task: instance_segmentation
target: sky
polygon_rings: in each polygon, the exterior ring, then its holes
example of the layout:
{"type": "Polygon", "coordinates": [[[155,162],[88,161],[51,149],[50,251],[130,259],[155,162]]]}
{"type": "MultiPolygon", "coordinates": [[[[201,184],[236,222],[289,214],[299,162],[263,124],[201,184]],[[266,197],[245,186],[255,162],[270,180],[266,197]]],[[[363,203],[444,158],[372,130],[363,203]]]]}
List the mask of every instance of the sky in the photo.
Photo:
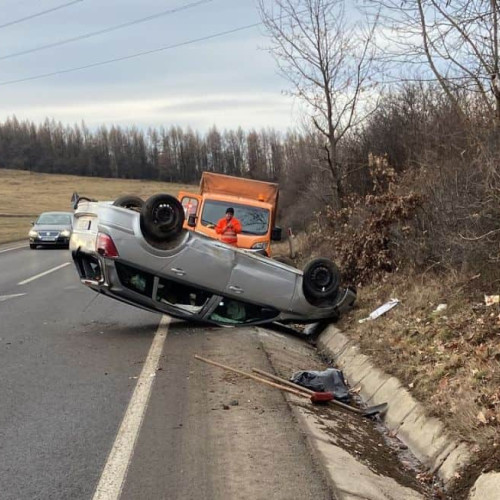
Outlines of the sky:
{"type": "Polygon", "coordinates": [[[242,128],[246,130],[271,127],[283,131],[297,126],[300,121],[297,104],[283,92],[287,87],[287,81],[278,73],[276,62],[265,48],[269,43],[262,25],[250,26],[261,22],[255,0],[0,0],[0,123],[15,115],[19,119],[38,123],[50,118],[69,126],[83,122],[92,129],[104,125],[136,126],[140,128],[180,126],[204,132],[214,125],[220,130],[242,128]]]}

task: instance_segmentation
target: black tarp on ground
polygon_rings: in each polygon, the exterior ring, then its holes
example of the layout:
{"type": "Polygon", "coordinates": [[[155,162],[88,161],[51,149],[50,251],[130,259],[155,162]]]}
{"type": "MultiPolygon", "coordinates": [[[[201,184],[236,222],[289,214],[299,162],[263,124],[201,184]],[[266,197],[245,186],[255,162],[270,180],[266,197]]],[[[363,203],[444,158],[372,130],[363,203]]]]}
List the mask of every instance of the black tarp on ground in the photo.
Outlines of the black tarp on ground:
{"type": "Polygon", "coordinates": [[[323,371],[298,371],[292,375],[291,382],[300,385],[316,392],[331,392],[338,401],[348,402],[350,398],[349,390],[346,384],[342,371],[334,368],[329,368],[323,371]]]}

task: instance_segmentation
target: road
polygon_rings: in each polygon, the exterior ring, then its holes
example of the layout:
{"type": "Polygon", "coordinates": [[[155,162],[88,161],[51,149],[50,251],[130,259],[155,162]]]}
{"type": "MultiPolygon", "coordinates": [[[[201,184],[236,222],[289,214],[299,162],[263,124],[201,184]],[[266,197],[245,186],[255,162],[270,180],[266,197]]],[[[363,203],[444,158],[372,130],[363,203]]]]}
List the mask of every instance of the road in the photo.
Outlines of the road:
{"type": "MultiPolygon", "coordinates": [[[[161,499],[219,500],[232,499],[333,499],[337,493],[312,452],[307,436],[283,393],[195,360],[195,353],[250,372],[252,367],[288,374],[297,369],[318,369],[323,366],[314,349],[301,339],[258,328],[221,328],[193,325],[131,307],[90,291],[79,282],[67,249],[30,250],[26,244],[0,245],[0,487],[1,500],[48,499],[136,500],[161,499]]],[[[366,463],[376,478],[391,475],[389,491],[399,485],[416,487],[395,462],[394,454],[370,422],[338,412],[326,414],[324,409],[313,417],[333,434],[320,439],[366,456],[366,463]]]]}
{"type": "Polygon", "coordinates": [[[5,499],[83,499],[116,497],[117,486],[113,484],[116,467],[126,470],[120,498],[129,499],[315,498],[331,498],[331,493],[310,457],[303,438],[280,391],[263,389],[251,381],[240,381],[194,359],[196,353],[248,368],[252,365],[270,369],[265,353],[260,347],[258,328],[238,330],[200,327],[173,321],[167,325],[154,372],[142,375],[153,379],[152,392],[133,412],[139,412],[139,431],[119,432],[160,324],[161,316],[128,306],[91,292],[79,283],[68,251],[63,249],[31,250],[26,246],[12,244],[0,247],[0,418],[0,498],[5,499]],[[126,448],[132,442],[133,455],[119,452],[110,478],[104,477],[109,457],[120,435],[126,448]]]}

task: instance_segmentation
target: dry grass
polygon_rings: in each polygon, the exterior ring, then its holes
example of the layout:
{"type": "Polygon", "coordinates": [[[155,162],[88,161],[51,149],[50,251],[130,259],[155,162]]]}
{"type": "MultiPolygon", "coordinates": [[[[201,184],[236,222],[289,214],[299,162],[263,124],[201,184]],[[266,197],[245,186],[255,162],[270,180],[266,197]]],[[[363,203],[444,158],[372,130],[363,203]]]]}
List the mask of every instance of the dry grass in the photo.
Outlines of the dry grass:
{"type": "MultiPolygon", "coordinates": [[[[292,248],[295,253],[294,263],[297,267],[301,268],[304,263],[304,256],[302,253],[306,245],[307,235],[304,233],[300,233],[293,236],[292,241],[292,248]]],[[[286,233],[286,228],[283,228],[283,238],[281,242],[272,242],[272,248],[273,256],[290,256],[290,243],[288,235],[286,233]]],[[[310,260],[309,255],[305,259],[306,261],[310,260]]]]}
{"type": "Polygon", "coordinates": [[[145,199],[155,193],[163,192],[176,195],[179,190],[184,189],[194,190],[196,186],[137,180],[111,179],[35,173],[14,170],[0,169],[0,214],[21,215],[27,214],[25,217],[7,217],[0,215],[0,243],[18,240],[26,237],[30,227],[30,221],[41,212],[55,210],[71,211],[70,201],[72,193],[76,191],[82,195],[102,200],[111,200],[125,194],[135,194],[145,199]]]}
{"type": "MultiPolygon", "coordinates": [[[[365,286],[358,285],[358,300],[355,310],[341,318],[338,326],[361,347],[362,352],[370,356],[376,365],[398,378],[414,397],[421,402],[428,415],[438,417],[446,426],[449,434],[470,444],[474,452],[474,463],[463,474],[461,484],[466,486],[476,479],[481,470],[498,470],[500,443],[500,304],[485,305],[485,295],[500,294],[500,280],[492,272],[473,273],[442,266],[439,275],[433,268],[420,272],[400,266],[396,272],[384,274],[365,286]],[[391,298],[398,298],[402,303],[373,321],[358,322],[391,298]],[[441,304],[446,304],[446,308],[436,309],[441,304]]],[[[303,235],[299,235],[296,240],[298,247],[297,267],[313,257],[308,249],[314,248],[315,255],[319,250],[303,235]]]]}
{"type": "Polygon", "coordinates": [[[402,274],[388,275],[385,282],[358,289],[358,308],[348,317],[344,318],[342,326],[360,345],[363,351],[373,357],[378,365],[397,377],[426,408],[428,413],[441,419],[455,436],[476,445],[477,451],[486,451],[500,445],[500,376],[499,372],[500,352],[500,309],[497,305],[486,307],[482,292],[475,286],[477,277],[472,276],[459,278],[455,275],[441,276],[402,274]],[[401,304],[377,319],[360,324],[358,320],[368,316],[371,311],[393,297],[400,300],[401,304]],[[440,312],[435,311],[439,304],[447,304],[447,308],[440,312]]]}
{"type": "Polygon", "coordinates": [[[34,217],[4,217],[0,216],[0,243],[13,241],[17,241],[23,239],[27,240],[27,236],[28,232],[31,227],[30,221],[32,221],[34,217]]]}

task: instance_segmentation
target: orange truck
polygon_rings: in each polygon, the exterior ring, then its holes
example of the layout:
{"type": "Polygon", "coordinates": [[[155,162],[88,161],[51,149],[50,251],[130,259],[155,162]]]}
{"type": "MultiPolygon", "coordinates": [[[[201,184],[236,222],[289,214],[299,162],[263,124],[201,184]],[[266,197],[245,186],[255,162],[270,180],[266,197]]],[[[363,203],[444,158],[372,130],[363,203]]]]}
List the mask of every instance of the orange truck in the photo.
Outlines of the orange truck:
{"type": "Polygon", "coordinates": [[[184,227],[206,235],[214,239],[220,239],[215,230],[215,226],[220,218],[224,217],[227,208],[232,207],[235,212],[234,216],[242,223],[242,231],[238,236],[237,247],[271,256],[271,241],[281,241],[281,228],[275,226],[279,191],[278,184],[208,172],[203,172],[198,193],[179,192],[178,197],[185,211],[185,220],[184,227]]]}

